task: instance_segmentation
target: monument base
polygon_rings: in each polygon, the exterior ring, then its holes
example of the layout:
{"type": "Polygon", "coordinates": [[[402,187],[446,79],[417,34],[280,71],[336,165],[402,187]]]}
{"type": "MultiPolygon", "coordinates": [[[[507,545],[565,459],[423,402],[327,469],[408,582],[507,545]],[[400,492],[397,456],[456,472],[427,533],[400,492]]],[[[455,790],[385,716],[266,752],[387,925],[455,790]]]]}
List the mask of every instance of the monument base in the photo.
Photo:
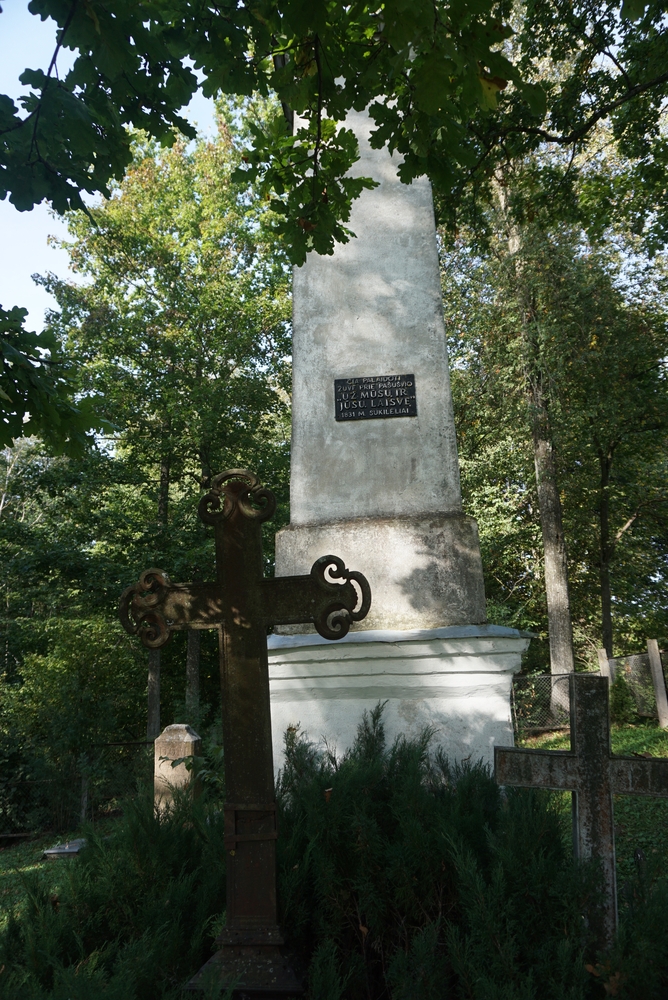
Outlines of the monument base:
{"type": "Polygon", "coordinates": [[[340,754],[353,744],[364,710],[370,710],[379,702],[386,702],[383,716],[388,743],[400,734],[413,738],[427,726],[435,728],[434,745],[441,745],[451,760],[480,759],[493,763],[494,745],[514,745],[510,700],[512,677],[520,668],[522,654],[528,646],[531,634],[496,625],[470,625],[408,631],[373,630],[351,633],[334,644],[316,635],[271,635],[268,640],[274,762],[275,769],[284,766],[284,735],[288,727],[299,725],[313,742],[324,740],[340,754]]]}
{"type": "MultiPolygon", "coordinates": [[[[276,577],[308,573],[316,559],[327,554],[337,555],[349,567],[363,573],[370,584],[372,596],[371,608],[363,623],[353,624],[351,631],[429,629],[486,622],[483,572],[476,520],[457,512],[406,517],[359,517],[352,520],[309,525],[290,525],[276,534],[276,577]]],[[[312,626],[281,626],[277,631],[284,635],[312,632],[312,626]]]]}
{"type": "Polygon", "coordinates": [[[290,960],[281,947],[222,947],[184,987],[184,992],[220,994],[220,990],[227,991],[232,987],[233,1000],[288,1000],[304,995],[304,982],[295,972],[290,960]]]}

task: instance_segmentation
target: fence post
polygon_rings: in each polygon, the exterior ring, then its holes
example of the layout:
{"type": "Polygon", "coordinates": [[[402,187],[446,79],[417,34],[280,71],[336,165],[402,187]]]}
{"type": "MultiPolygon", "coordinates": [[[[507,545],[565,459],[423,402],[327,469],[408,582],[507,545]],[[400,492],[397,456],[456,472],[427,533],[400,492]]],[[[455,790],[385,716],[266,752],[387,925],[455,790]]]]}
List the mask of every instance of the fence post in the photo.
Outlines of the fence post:
{"type": "Polygon", "coordinates": [[[606,649],[600,648],[597,651],[600,672],[601,676],[607,677],[610,683],[614,680],[612,666],[608,657],[606,649]]]}
{"type": "Polygon", "coordinates": [[[148,649],[148,675],[147,698],[147,726],[146,735],[147,741],[156,739],[160,733],[160,649],[148,649]]]}
{"type": "Polygon", "coordinates": [[[668,728],[668,701],[660,654],[657,639],[648,639],[647,644],[650,666],[656,701],[659,724],[661,728],[668,728]]]}

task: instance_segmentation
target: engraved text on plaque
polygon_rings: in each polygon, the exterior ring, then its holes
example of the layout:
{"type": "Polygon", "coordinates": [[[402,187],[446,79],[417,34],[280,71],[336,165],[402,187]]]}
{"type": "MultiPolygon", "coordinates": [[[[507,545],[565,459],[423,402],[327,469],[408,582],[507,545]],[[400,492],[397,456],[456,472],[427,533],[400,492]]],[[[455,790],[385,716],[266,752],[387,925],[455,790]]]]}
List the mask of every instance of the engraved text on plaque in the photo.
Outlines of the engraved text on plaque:
{"type": "Polygon", "coordinates": [[[335,417],[337,421],[407,416],[417,416],[415,378],[413,374],[348,378],[335,380],[335,417]]]}

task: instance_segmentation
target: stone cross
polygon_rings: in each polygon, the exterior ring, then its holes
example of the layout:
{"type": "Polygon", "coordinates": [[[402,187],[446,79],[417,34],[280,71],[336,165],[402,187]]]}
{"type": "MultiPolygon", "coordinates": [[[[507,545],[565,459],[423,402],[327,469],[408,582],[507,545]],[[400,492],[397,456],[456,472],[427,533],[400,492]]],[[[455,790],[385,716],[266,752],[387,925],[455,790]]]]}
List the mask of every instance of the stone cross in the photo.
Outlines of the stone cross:
{"type": "Polygon", "coordinates": [[[613,800],[615,794],[637,794],[668,797],[668,760],[613,756],[610,749],[609,708],[609,683],[607,678],[589,674],[570,674],[571,751],[530,750],[521,748],[495,747],[495,778],[500,785],[568,790],[572,792],[573,805],[572,814],[574,853],[577,858],[595,858],[601,863],[605,889],[603,909],[590,915],[590,925],[596,934],[600,948],[612,944],[617,925],[617,910],[613,800]]]}
{"type": "Polygon", "coordinates": [[[213,583],[173,584],[162,570],[150,569],[142,573],[138,583],[124,590],[118,610],[126,631],[138,635],[147,648],[160,648],[174,630],[215,628],[219,633],[225,789],[225,832],[227,891],[227,925],[218,940],[222,947],[210,962],[219,964],[219,979],[236,982],[249,996],[275,989],[296,993],[300,991],[299,983],[280,956],[281,935],[277,923],[275,843],[277,836],[267,652],[268,626],[312,623],[323,638],[336,639],[346,635],[352,622],[364,619],[372,601],[368,584],[361,574],[348,571],[337,556],[324,556],[316,560],[309,575],[267,579],[263,578],[262,525],[275,512],[275,497],[252,472],[231,469],[213,478],[211,491],[199,501],[200,519],[214,527],[217,577],[213,583]]]}

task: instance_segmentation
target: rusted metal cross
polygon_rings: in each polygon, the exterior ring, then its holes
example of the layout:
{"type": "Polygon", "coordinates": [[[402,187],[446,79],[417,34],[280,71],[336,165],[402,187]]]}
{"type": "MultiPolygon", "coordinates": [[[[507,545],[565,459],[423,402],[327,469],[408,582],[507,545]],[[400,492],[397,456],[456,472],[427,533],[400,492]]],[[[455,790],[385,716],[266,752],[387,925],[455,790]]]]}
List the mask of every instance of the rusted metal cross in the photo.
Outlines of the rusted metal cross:
{"type": "Polygon", "coordinates": [[[122,595],[119,610],[122,623],[128,632],[139,635],[144,645],[152,649],[165,644],[173,630],[217,628],[219,634],[225,785],[225,834],[227,885],[227,924],[219,940],[221,951],[210,961],[217,962],[222,981],[236,981],[246,996],[295,995],[301,987],[279,954],[282,939],[277,920],[275,843],[277,835],[273,769],[267,647],[268,626],[312,623],[323,638],[338,639],[347,633],[351,623],[367,616],[371,600],[369,585],[361,573],[349,572],[339,558],[326,555],[315,562],[308,576],[264,579],[262,564],[261,524],[275,513],[275,499],[252,472],[231,469],[213,478],[211,491],[199,502],[200,519],[214,527],[217,575],[215,583],[172,584],[163,570],[149,569],[122,595]]]}
{"type": "Polygon", "coordinates": [[[609,705],[609,683],[607,678],[589,674],[570,674],[570,707],[571,751],[532,750],[520,748],[495,747],[495,776],[498,784],[571,791],[574,853],[576,857],[598,859],[602,867],[606,897],[602,909],[588,916],[600,947],[607,947],[612,943],[617,925],[617,906],[614,829],[613,794],[629,794],[668,797],[668,759],[612,756],[610,748],[609,705]]]}

